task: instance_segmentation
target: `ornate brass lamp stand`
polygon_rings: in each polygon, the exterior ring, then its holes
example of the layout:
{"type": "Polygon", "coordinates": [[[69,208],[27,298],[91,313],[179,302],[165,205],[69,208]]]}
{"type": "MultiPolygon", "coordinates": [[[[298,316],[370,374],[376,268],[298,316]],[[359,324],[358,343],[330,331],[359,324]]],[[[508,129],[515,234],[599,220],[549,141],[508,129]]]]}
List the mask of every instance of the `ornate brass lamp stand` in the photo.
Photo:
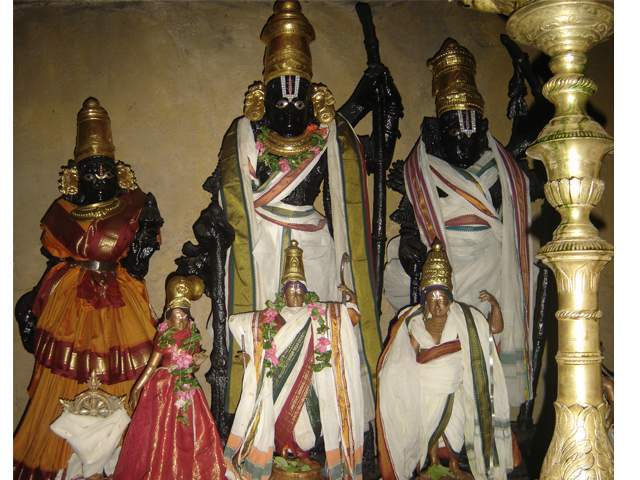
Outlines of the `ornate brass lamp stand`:
{"type": "Polygon", "coordinates": [[[601,238],[589,218],[590,211],[600,201],[605,186],[599,176],[602,158],[613,148],[613,140],[599,124],[586,115],[586,104],[589,97],[597,91],[595,83],[583,75],[586,62],[586,52],[594,45],[608,38],[613,32],[613,3],[605,0],[536,0],[516,9],[507,22],[507,32],[516,41],[535,46],[551,56],[550,67],[555,76],[544,85],[543,93],[556,107],[555,115],[527,151],[528,156],[544,163],[549,178],[545,188],[546,199],[561,214],[561,221],[550,242],[541,249],[538,255],[555,273],[558,290],[558,378],[558,396],[555,403],[556,423],[553,437],[542,467],[541,479],[613,479],[613,451],[604,424],[608,406],[603,402],[600,367],[602,358],[599,345],[599,323],[602,313],[598,308],[598,288],[600,272],[613,256],[613,247],[601,238]]]}
{"type": "Polygon", "coordinates": [[[602,397],[600,366],[602,357],[599,347],[599,320],[602,314],[598,307],[598,288],[600,272],[613,256],[613,247],[601,238],[589,218],[590,211],[601,199],[605,187],[599,176],[602,159],[613,148],[613,140],[600,125],[586,115],[587,99],[597,91],[595,83],[583,75],[587,51],[594,45],[610,37],[613,31],[613,2],[609,0],[462,0],[468,6],[478,10],[510,15],[506,31],[516,41],[539,48],[551,57],[550,67],[555,76],[544,85],[543,93],[556,107],[555,115],[527,151],[528,156],[544,163],[549,178],[545,188],[546,199],[561,214],[561,221],[551,241],[540,250],[538,257],[553,269],[557,280],[559,309],[557,313],[559,338],[557,359],[558,367],[558,396],[555,403],[556,423],[553,437],[542,468],[541,479],[603,480],[613,479],[613,451],[603,423],[608,409],[602,397]]]}

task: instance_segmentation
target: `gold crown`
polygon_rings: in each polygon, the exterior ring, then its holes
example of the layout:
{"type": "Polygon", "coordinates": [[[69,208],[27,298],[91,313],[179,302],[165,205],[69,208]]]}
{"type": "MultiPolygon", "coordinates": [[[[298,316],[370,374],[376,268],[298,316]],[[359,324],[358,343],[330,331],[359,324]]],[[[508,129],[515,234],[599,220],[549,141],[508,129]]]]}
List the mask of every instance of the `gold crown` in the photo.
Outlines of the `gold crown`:
{"type": "Polygon", "coordinates": [[[285,249],[285,262],[283,271],[282,282],[283,286],[287,281],[297,281],[306,282],[303,260],[303,250],[298,247],[298,242],[295,240],[291,240],[289,247],[285,249]]]}
{"type": "Polygon", "coordinates": [[[440,286],[445,287],[452,292],[452,283],[451,279],[452,271],[447,255],[440,242],[437,239],[433,244],[431,250],[428,252],[427,257],[422,269],[422,275],[420,285],[421,289],[434,286],[440,286]]]}
{"type": "Polygon", "coordinates": [[[182,308],[189,309],[192,302],[198,300],[202,295],[204,291],[204,283],[200,277],[196,276],[173,276],[167,281],[166,290],[166,294],[165,311],[175,308],[182,308]]]}
{"type": "Polygon", "coordinates": [[[77,135],[74,155],[76,162],[92,156],[103,156],[114,158],[115,148],[113,144],[109,114],[100,104],[96,98],[88,97],[83,103],[82,107],[77,115],[77,135]]]}
{"type": "Polygon", "coordinates": [[[299,1],[285,0],[278,0],[274,5],[273,14],[268,20],[260,36],[261,40],[266,44],[263,62],[264,62],[263,78],[265,84],[277,77],[287,75],[298,75],[310,81],[312,77],[312,64],[309,43],[315,39],[315,33],[313,27],[301,11],[301,7],[299,1]]]}
{"type": "Polygon", "coordinates": [[[475,110],[482,114],[484,107],[484,100],[477,88],[475,81],[476,63],[474,58],[470,51],[451,38],[447,38],[437,53],[426,64],[433,69],[432,94],[436,100],[436,112],[438,117],[445,112],[453,110],[475,110]]]}

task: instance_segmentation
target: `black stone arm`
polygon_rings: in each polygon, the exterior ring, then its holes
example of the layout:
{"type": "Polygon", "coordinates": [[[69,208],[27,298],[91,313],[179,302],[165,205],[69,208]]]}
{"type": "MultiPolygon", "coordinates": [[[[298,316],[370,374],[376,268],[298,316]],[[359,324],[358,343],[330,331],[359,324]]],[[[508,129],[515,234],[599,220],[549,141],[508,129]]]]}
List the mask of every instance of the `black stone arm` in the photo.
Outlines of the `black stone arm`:
{"type": "Polygon", "coordinates": [[[535,163],[533,168],[529,168],[526,158],[526,150],[537,137],[542,129],[552,117],[554,110],[552,105],[544,97],[542,93],[542,81],[535,72],[527,54],[521,50],[517,44],[506,35],[502,34],[500,38],[511,58],[513,66],[513,75],[509,82],[508,90],[509,102],[507,109],[507,117],[512,120],[512,130],[510,139],[506,147],[512,154],[520,167],[528,175],[530,186],[530,197],[532,201],[537,199],[544,198],[544,185],[546,181],[546,174],[541,165],[535,163]],[[526,98],[528,90],[527,83],[535,100],[531,109],[527,106],[526,98]]]}
{"type": "Polygon", "coordinates": [[[235,238],[235,232],[227,220],[219,200],[219,194],[221,185],[219,169],[204,181],[203,189],[211,194],[211,202],[202,212],[192,227],[197,243],[187,242],[183,245],[181,258],[176,259],[178,275],[197,275],[202,278],[205,284],[205,294],[211,298],[212,306],[213,347],[210,356],[211,368],[204,376],[212,388],[212,398],[211,409],[222,438],[227,438],[231,423],[225,412],[225,394],[228,382],[227,371],[227,361],[228,349],[226,341],[226,330],[227,312],[225,300],[225,273],[227,253],[235,238]]]}
{"type": "MultiPolygon", "coordinates": [[[[399,119],[403,117],[403,108],[401,98],[390,73],[387,67],[381,64],[377,64],[367,67],[350,98],[341,106],[338,112],[354,127],[369,113],[374,112],[375,117],[380,116],[383,136],[383,157],[385,161],[385,169],[388,168],[395,148],[395,144],[400,135],[398,127],[399,119]]],[[[374,169],[375,155],[367,155],[367,170],[370,174],[374,169]]]]}
{"type": "Polygon", "coordinates": [[[422,268],[426,259],[428,248],[421,240],[419,231],[411,204],[405,195],[402,198],[398,208],[391,216],[392,220],[400,224],[400,232],[399,257],[402,267],[410,278],[410,300],[411,304],[415,304],[419,302],[420,297],[419,286],[422,268]]]}
{"type": "Polygon", "coordinates": [[[419,302],[419,285],[422,267],[426,259],[427,247],[421,240],[420,235],[412,205],[406,195],[403,172],[404,166],[404,161],[395,161],[390,170],[387,181],[389,186],[395,191],[402,195],[398,208],[390,216],[391,220],[400,225],[400,235],[399,258],[404,270],[409,276],[411,281],[410,292],[410,302],[414,304],[419,302]]]}
{"type": "MultiPolygon", "coordinates": [[[[325,219],[326,217],[327,226],[330,234],[333,238],[332,214],[331,205],[331,198],[329,178],[329,169],[325,167],[324,172],[322,197],[325,219]]],[[[326,151],[323,159],[326,164],[327,159],[326,156],[327,156],[326,151]]]]}
{"type": "Polygon", "coordinates": [[[34,345],[37,322],[38,319],[33,312],[32,309],[38,290],[38,285],[30,291],[20,297],[15,307],[15,316],[19,329],[22,343],[25,349],[30,353],[34,353],[34,345]]]}
{"type": "Polygon", "coordinates": [[[518,422],[522,428],[527,429],[533,427],[533,409],[542,363],[542,359],[547,336],[546,330],[549,323],[555,321],[554,315],[557,309],[557,289],[554,276],[552,270],[540,261],[536,262],[539,269],[537,284],[532,334],[532,353],[531,357],[532,365],[532,398],[521,405],[518,417],[518,422]]]}
{"type": "Polygon", "coordinates": [[[32,309],[43,278],[47,275],[48,271],[62,260],[49,253],[43,246],[40,253],[47,258],[47,267],[42,277],[36,286],[31,290],[20,297],[15,307],[15,316],[19,329],[22,343],[25,349],[30,353],[34,353],[34,344],[38,317],[34,313],[32,309]]]}
{"type": "Polygon", "coordinates": [[[160,214],[155,197],[152,193],[147,193],[143,207],[138,220],[139,227],[133,241],[130,246],[127,256],[121,260],[121,265],[128,271],[130,275],[140,280],[144,279],[148,272],[150,259],[153,254],[160,248],[159,237],[160,229],[164,222],[160,214]]]}

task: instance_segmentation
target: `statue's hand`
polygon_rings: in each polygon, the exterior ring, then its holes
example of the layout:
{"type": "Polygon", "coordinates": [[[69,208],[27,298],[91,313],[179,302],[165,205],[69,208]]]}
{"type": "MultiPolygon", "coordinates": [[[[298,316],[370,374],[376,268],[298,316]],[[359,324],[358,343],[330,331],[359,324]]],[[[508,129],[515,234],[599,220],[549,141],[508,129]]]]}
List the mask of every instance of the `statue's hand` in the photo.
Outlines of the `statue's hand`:
{"type": "Polygon", "coordinates": [[[408,275],[412,276],[415,272],[419,272],[426,259],[427,252],[427,248],[420,240],[419,236],[413,235],[407,235],[402,237],[401,235],[399,249],[399,259],[405,271],[408,275]]]}
{"type": "Polygon", "coordinates": [[[195,368],[197,371],[203,363],[204,363],[207,358],[207,352],[203,350],[193,355],[193,359],[195,368]]]}
{"type": "Polygon", "coordinates": [[[381,86],[386,108],[395,108],[397,116],[402,117],[402,106],[401,97],[390,72],[386,66],[382,66],[381,71],[378,75],[378,81],[381,86]]]}
{"type": "Polygon", "coordinates": [[[343,303],[356,303],[357,305],[357,297],[354,291],[353,291],[343,284],[342,284],[337,287],[341,294],[342,302],[343,303]]]}
{"type": "Polygon", "coordinates": [[[140,390],[134,387],[131,391],[129,397],[128,403],[129,415],[133,415],[134,412],[138,402],[139,398],[140,390]]]}
{"type": "Polygon", "coordinates": [[[15,316],[18,323],[22,342],[25,349],[30,353],[34,353],[34,345],[37,322],[38,318],[31,310],[37,294],[37,288],[34,289],[21,296],[16,304],[15,311],[15,316]]]}
{"type": "Polygon", "coordinates": [[[479,297],[480,301],[484,302],[488,302],[492,307],[495,306],[499,306],[499,304],[497,300],[492,294],[485,290],[481,290],[479,294],[479,297]]]}

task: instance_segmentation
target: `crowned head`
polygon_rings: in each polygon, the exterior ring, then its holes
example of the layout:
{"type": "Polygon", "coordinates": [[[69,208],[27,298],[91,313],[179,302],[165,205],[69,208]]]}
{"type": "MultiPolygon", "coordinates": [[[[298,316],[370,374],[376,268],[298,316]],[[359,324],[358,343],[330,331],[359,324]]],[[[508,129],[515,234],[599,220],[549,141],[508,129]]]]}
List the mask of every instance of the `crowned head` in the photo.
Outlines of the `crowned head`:
{"type": "Polygon", "coordinates": [[[333,95],[321,84],[312,84],[312,61],[309,45],[315,38],[314,29],[303,13],[299,1],[283,0],[275,2],[272,14],[263,29],[260,38],[265,43],[263,81],[255,83],[249,90],[245,98],[245,116],[253,121],[263,121],[265,125],[285,139],[299,137],[304,134],[307,127],[311,122],[328,123],[335,113],[333,95]]]}
{"type": "Polygon", "coordinates": [[[442,145],[447,157],[447,161],[459,167],[465,168],[473,164],[488,147],[487,141],[488,121],[483,117],[484,101],[475,83],[476,61],[470,51],[452,38],[447,38],[438,51],[427,63],[433,73],[432,94],[435,98],[436,112],[439,122],[442,145]]]}
{"type": "Polygon", "coordinates": [[[77,133],[73,160],[69,160],[68,164],[62,168],[59,180],[59,190],[66,198],[79,205],[87,205],[101,202],[115,198],[122,190],[132,190],[137,188],[135,176],[130,166],[122,162],[115,160],[115,147],[113,143],[109,114],[95,97],[87,97],[77,115],[77,133]]]}
{"type": "Polygon", "coordinates": [[[297,240],[291,240],[289,247],[285,249],[285,259],[281,284],[282,282],[283,293],[285,304],[289,307],[299,307],[303,305],[307,290],[303,259],[303,251],[298,245],[297,240]]]}
{"type": "Polygon", "coordinates": [[[204,291],[204,282],[199,276],[186,276],[174,275],[169,277],[166,283],[166,297],[164,311],[165,318],[179,324],[186,319],[191,318],[190,311],[191,304],[202,296],[204,291]]]}
{"type": "Polygon", "coordinates": [[[438,239],[436,239],[428,253],[426,260],[423,266],[420,287],[422,303],[426,310],[434,316],[439,316],[446,315],[449,305],[453,299],[452,290],[452,270],[446,252],[438,239]]]}

